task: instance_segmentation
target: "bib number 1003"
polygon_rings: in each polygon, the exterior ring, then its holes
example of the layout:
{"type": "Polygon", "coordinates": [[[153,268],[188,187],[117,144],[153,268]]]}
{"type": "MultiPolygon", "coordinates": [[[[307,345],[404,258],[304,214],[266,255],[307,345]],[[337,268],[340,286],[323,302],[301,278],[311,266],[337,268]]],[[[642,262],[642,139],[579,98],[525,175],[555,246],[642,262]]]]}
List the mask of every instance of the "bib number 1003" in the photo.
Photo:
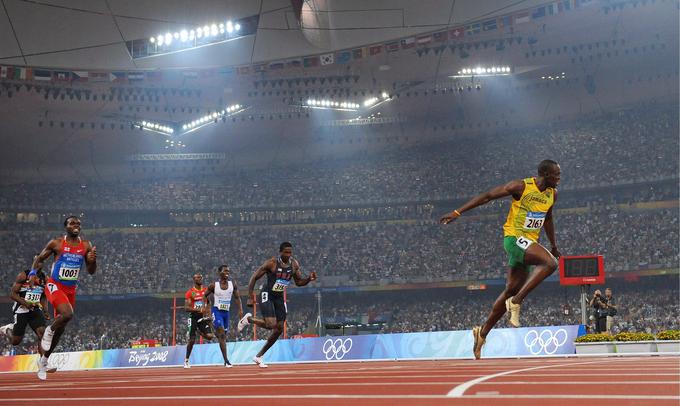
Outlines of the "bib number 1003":
{"type": "Polygon", "coordinates": [[[78,268],[74,268],[62,267],[59,271],[59,278],[62,280],[77,280],[78,278],[79,273],[80,269],[78,268]]]}

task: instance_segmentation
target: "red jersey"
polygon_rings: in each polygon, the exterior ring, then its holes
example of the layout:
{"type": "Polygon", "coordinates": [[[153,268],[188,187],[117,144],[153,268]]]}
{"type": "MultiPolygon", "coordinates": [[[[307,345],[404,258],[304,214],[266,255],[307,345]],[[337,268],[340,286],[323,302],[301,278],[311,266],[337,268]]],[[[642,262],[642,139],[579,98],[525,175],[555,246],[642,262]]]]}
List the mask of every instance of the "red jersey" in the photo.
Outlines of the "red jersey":
{"type": "Polygon", "coordinates": [[[201,289],[197,289],[194,287],[190,288],[185,294],[185,298],[190,304],[191,308],[198,310],[203,309],[203,307],[207,305],[205,297],[207,291],[207,287],[202,287],[201,289]]]}

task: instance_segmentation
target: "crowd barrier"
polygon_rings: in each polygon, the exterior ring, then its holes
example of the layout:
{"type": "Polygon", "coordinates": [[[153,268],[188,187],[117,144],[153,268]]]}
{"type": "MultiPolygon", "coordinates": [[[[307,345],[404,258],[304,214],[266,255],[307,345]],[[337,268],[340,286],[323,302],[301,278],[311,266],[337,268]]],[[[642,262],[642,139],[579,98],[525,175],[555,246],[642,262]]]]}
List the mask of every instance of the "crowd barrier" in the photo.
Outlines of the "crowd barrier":
{"type": "MultiPolygon", "coordinates": [[[[267,363],[303,362],[325,362],[422,359],[457,359],[472,358],[473,337],[470,330],[456,331],[321,337],[280,340],[264,355],[267,363]]],[[[585,333],[585,326],[572,325],[566,326],[531,327],[512,329],[493,329],[482,352],[484,357],[515,357],[569,355],[575,353],[574,338],[585,333]]],[[[50,357],[50,367],[56,367],[60,370],[79,370],[105,368],[121,368],[179,366],[183,364],[185,353],[185,345],[163,347],[103,350],[78,352],[56,353],[50,357]]],[[[251,364],[253,356],[260,350],[265,341],[228,342],[229,359],[234,364],[251,364]]],[[[218,343],[194,345],[190,360],[192,365],[213,365],[223,363],[218,343]]],[[[0,356],[0,372],[20,372],[35,371],[37,355],[0,356]]]]}

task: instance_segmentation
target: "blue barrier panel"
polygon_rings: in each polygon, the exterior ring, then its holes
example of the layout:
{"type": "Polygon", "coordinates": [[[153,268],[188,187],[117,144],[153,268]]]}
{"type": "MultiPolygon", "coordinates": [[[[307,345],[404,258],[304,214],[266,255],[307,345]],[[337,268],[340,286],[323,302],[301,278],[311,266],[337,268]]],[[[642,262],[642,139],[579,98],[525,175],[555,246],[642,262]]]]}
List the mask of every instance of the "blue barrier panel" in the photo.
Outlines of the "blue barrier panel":
{"type": "MultiPolygon", "coordinates": [[[[267,363],[288,362],[335,362],[351,360],[472,358],[473,337],[471,331],[457,331],[391,334],[309,338],[280,340],[264,355],[267,363]]],[[[571,325],[492,330],[483,349],[482,357],[507,357],[569,355],[575,353],[574,339],[585,332],[584,326],[571,325]]],[[[179,366],[183,364],[186,346],[177,346],[63,353],[55,353],[50,359],[51,364],[63,370],[125,367],[179,366]]],[[[228,357],[233,364],[249,364],[265,342],[261,340],[228,343],[228,357]]],[[[192,365],[222,364],[222,357],[217,343],[195,346],[190,359],[192,365]]],[[[34,371],[36,355],[22,356],[0,357],[0,372],[34,371]]]]}

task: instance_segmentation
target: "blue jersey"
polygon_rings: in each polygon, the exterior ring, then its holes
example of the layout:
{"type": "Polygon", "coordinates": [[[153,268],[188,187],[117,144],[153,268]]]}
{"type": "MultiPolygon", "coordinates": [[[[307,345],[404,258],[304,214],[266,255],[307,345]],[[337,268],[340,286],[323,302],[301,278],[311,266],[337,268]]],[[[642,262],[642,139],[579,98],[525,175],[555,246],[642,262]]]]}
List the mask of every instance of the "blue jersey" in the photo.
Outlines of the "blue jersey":
{"type": "Polygon", "coordinates": [[[66,286],[77,287],[79,273],[85,261],[85,256],[87,252],[87,246],[85,242],[79,239],[78,245],[72,245],[68,243],[65,236],[62,240],[60,254],[56,259],[52,267],[50,278],[54,281],[66,286]]]}

